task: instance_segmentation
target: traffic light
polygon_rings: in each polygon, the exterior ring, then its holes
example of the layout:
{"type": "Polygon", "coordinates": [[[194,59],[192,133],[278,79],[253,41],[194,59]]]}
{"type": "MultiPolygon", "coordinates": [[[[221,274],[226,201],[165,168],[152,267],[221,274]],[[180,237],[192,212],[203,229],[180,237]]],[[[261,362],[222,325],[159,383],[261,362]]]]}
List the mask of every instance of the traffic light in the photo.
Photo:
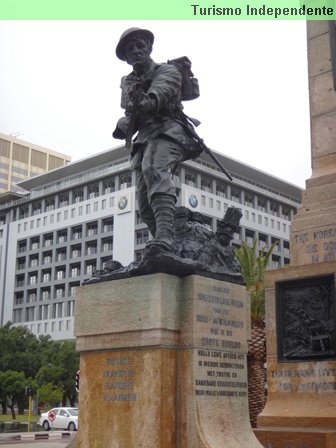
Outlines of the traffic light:
{"type": "Polygon", "coordinates": [[[25,391],[25,395],[29,397],[32,395],[32,391],[31,386],[26,386],[25,391]]]}
{"type": "Polygon", "coordinates": [[[76,391],[79,392],[79,385],[80,375],[80,371],[78,370],[76,374],[76,391]]]}

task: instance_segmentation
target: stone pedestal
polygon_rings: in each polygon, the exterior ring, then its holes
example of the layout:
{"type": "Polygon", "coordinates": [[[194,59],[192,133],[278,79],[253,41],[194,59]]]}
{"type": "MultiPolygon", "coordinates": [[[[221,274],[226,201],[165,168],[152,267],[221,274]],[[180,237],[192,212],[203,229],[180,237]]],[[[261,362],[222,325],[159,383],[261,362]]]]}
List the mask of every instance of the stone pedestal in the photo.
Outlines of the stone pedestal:
{"type": "Polygon", "coordinates": [[[146,276],[100,283],[81,287],[76,299],[75,331],[80,358],[79,427],[76,448],[262,448],[250,427],[248,412],[246,355],[249,326],[249,310],[248,297],[242,285],[194,276],[180,278],[164,274],[146,276]]]}
{"type": "MultiPolygon", "coordinates": [[[[315,290],[320,279],[332,278],[336,268],[336,262],[313,265],[294,266],[284,269],[271,271],[267,273],[265,285],[266,289],[266,329],[267,351],[268,385],[268,396],[267,403],[262,413],[258,417],[258,429],[254,432],[266,448],[331,448],[336,446],[336,361],[333,355],[335,348],[335,330],[331,328],[327,330],[331,340],[328,348],[324,339],[325,334],[320,333],[316,338],[317,344],[325,343],[325,346],[315,345],[314,332],[310,334],[310,330],[315,328],[315,323],[309,315],[309,310],[312,298],[307,294],[302,303],[302,309],[297,310],[295,305],[291,308],[291,294],[284,298],[277,294],[276,287],[283,284],[292,284],[298,288],[305,288],[307,278],[312,279],[315,290]],[[279,328],[281,321],[280,317],[281,309],[280,303],[283,299],[287,300],[287,305],[292,314],[292,320],[283,324],[288,333],[281,332],[279,328]],[[295,354],[289,345],[287,353],[282,350],[286,345],[286,339],[292,330],[293,343],[298,347],[295,354]],[[280,359],[282,355],[288,356],[287,362],[280,359]],[[302,342],[296,335],[302,336],[302,342]],[[306,350],[302,349],[306,343],[306,350]]],[[[324,303],[316,296],[316,305],[315,316],[319,321],[319,312],[324,303]]],[[[334,322],[335,316],[331,315],[330,326],[334,322]]],[[[329,304],[331,310],[335,309],[334,304],[329,304]]],[[[335,300],[333,291],[331,297],[335,300]]]]}
{"type": "Polygon", "coordinates": [[[269,392],[266,406],[258,418],[258,429],[254,432],[266,448],[327,448],[336,447],[336,324],[335,320],[336,224],[336,96],[334,89],[330,46],[329,25],[327,21],[307,21],[307,30],[311,128],[312,177],[307,181],[302,205],[292,223],[291,244],[291,265],[283,269],[267,272],[265,277],[266,295],[266,324],[268,387],[269,392]]]}

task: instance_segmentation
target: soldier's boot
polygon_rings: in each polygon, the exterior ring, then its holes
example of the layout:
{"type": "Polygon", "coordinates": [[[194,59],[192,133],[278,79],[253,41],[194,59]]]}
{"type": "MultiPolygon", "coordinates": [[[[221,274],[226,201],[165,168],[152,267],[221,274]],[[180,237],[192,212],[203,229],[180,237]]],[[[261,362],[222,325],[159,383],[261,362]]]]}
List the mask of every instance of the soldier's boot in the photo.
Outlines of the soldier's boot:
{"type": "Polygon", "coordinates": [[[168,251],[172,251],[172,246],[174,235],[174,224],[175,202],[175,197],[167,194],[160,194],[155,194],[152,200],[151,205],[155,217],[156,225],[156,230],[155,237],[148,243],[148,247],[157,247],[164,250],[168,251]]]}

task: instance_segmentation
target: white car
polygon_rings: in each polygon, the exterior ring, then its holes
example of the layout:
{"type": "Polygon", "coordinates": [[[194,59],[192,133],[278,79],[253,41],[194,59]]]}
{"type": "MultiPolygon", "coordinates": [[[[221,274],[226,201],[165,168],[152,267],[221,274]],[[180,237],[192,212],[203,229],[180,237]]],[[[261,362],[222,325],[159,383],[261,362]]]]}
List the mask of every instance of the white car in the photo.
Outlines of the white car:
{"type": "Polygon", "coordinates": [[[67,429],[71,431],[77,430],[78,426],[78,408],[64,407],[59,408],[54,408],[46,412],[41,414],[38,424],[42,426],[45,431],[52,429],[67,429]]]}

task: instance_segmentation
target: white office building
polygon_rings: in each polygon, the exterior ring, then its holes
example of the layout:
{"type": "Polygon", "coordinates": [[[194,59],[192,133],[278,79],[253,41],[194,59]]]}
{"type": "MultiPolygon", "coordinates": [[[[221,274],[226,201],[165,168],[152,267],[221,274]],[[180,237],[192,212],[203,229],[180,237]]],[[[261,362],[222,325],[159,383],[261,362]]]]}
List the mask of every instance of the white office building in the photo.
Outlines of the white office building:
{"type": "MultiPolygon", "coordinates": [[[[137,209],[135,185],[135,173],[130,170],[129,154],[124,145],[22,181],[18,185],[28,191],[26,195],[10,192],[0,195],[0,326],[11,320],[16,325],[25,325],[36,335],[49,334],[55,339],[73,338],[73,320],[75,304],[75,293],[82,281],[89,278],[95,269],[102,269],[107,260],[112,258],[126,265],[141,256],[148,237],[148,230],[141,221],[137,209]]],[[[301,200],[301,188],[216,152],[217,157],[235,179],[230,183],[206,153],[195,161],[185,161],[174,175],[177,188],[179,205],[184,205],[203,214],[206,225],[216,231],[217,221],[223,217],[227,208],[233,206],[241,208],[243,214],[240,233],[235,235],[234,244],[238,246],[241,239],[250,242],[257,238],[260,249],[277,240],[277,245],[272,256],[271,267],[280,267],[289,262],[289,236],[291,220],[301,200]]]]}

